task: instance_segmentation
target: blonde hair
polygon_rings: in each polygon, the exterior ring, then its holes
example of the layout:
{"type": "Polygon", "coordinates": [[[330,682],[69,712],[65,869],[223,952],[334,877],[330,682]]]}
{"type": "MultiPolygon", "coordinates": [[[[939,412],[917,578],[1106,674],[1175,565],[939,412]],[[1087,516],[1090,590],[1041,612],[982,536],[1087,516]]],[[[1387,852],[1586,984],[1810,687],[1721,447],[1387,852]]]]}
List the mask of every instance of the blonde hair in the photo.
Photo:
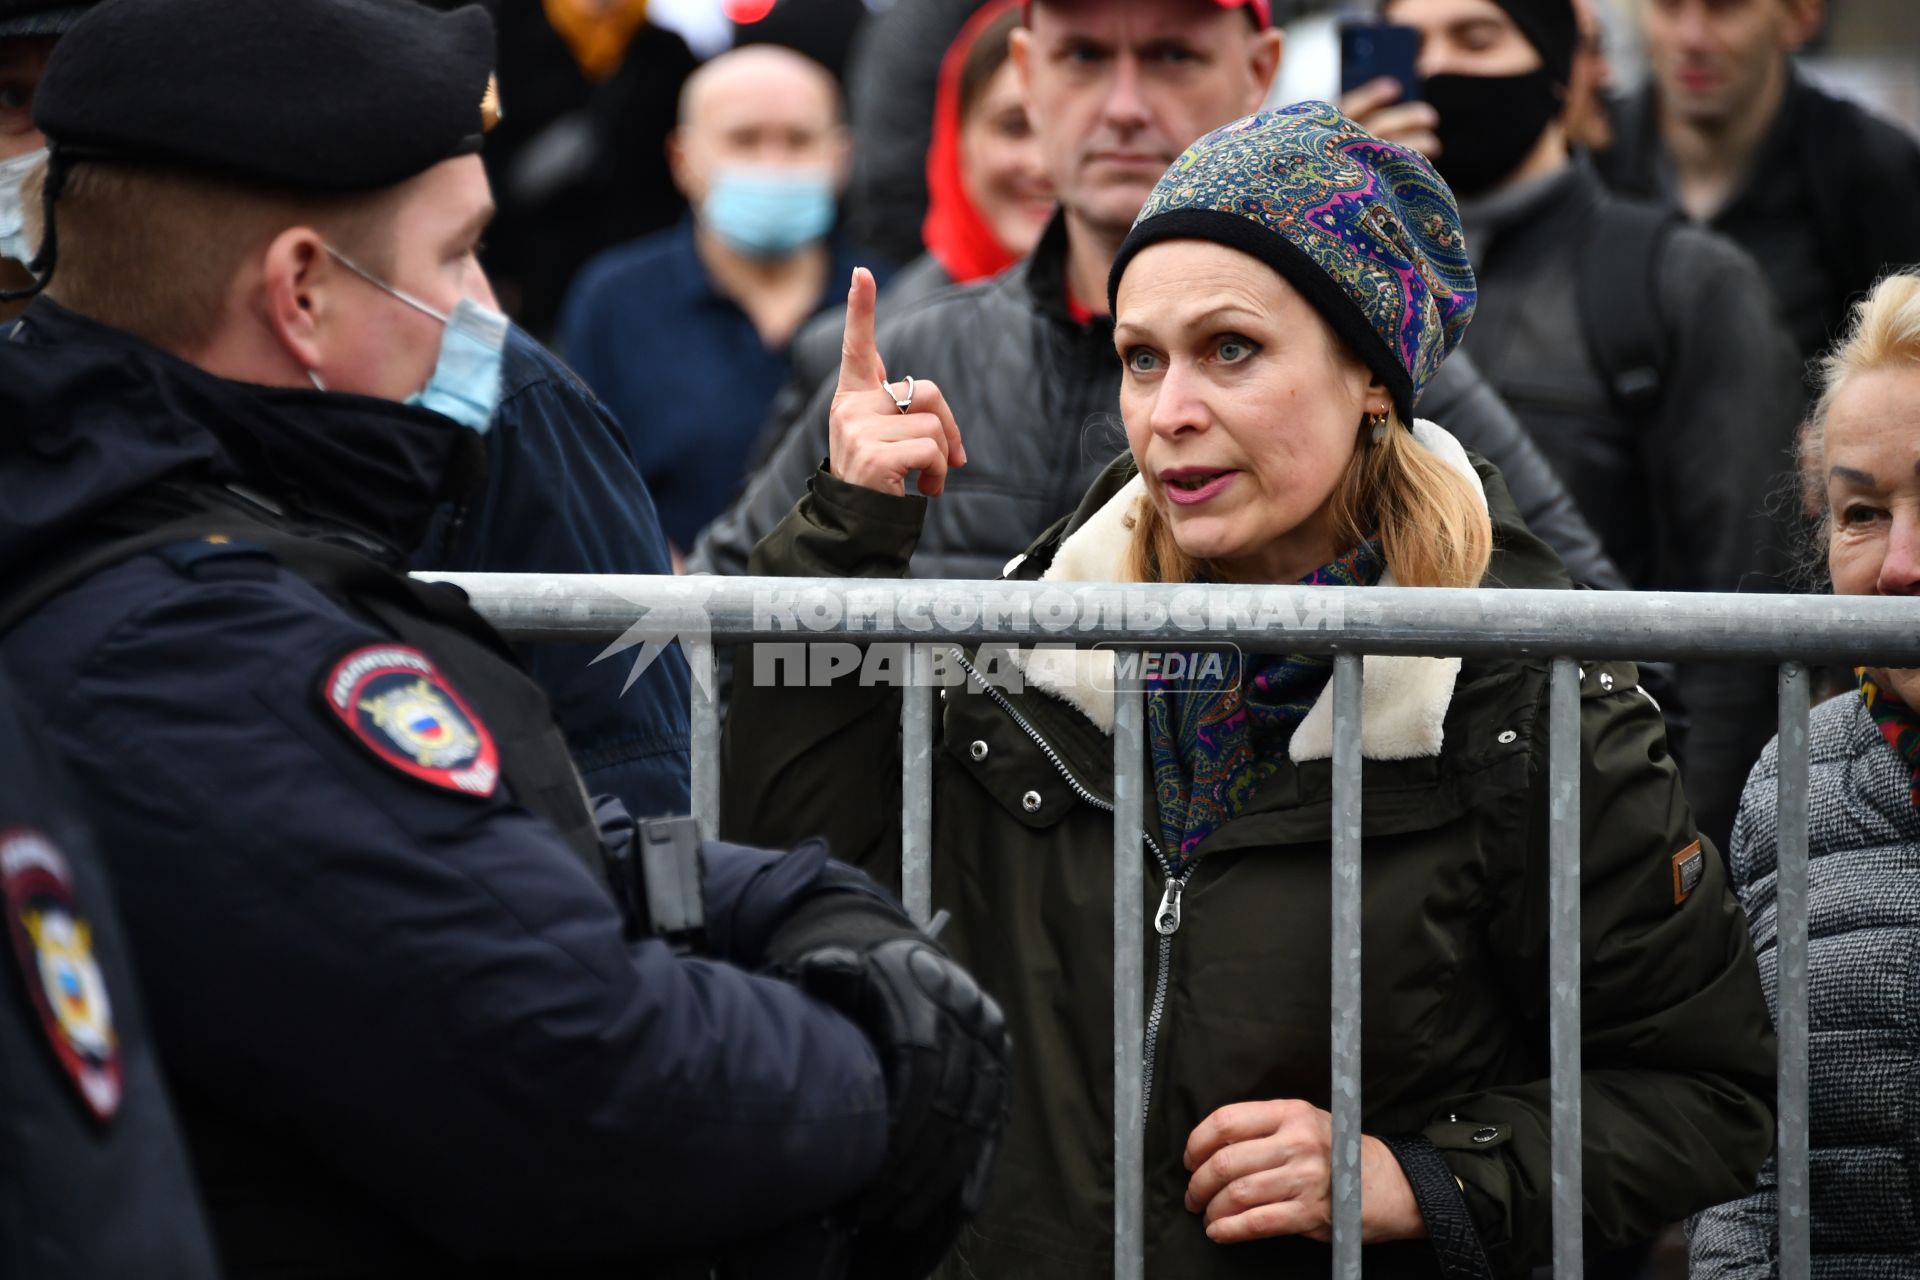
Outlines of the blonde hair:
{"type": "MultiPolygon", "coordinates": [[[[1489,518],[1470,480],[1411,436],[1393,412],[1383,439],[1373,444],[1370,427],[1362,424],[1360,441],[1331,500],[1336,547],[1343,552],[1371,536],[1379,539],[1385,564],[1400,586],[1469,587],[1480,584],[1492,556],[1492,532],[1489,518]]],[[[1130,580],[1145,582],[1192,582],[1206,575],[1207,565],[1181,552],[1162,509],[1150,498],[1138,504],[1127,570],[1130,580]]]]}
{"type": "Polygon", "coordinates": [[[1865,298],[1853,304],[1843,336],[1815,365],[1817,399],[1800,436],[1799,457],[1803,507],[1810,518],[1823,520],[1827,513],[1825,450],[1827,419],[1845,385],[1857,376],[1889,368],[1920,367],[1920,269],[1910,269],[1883,277],[1865,298]]]}
{"type": "MultiPolygon", "coordinates": [[[[55,207],[57,258],[47,294],[70,309],[172,351],[190,350],[211,339],[225,315],[233,282],[243,266],[289,227],[310,226],[378,273],[390,264],[391,189],[369,193],[335,194],[285,191],[171,166],[78,162],[69,169],[55,207]]],[[[30,183],[26,202],[37,221],[45,167],[30,183]]]]}

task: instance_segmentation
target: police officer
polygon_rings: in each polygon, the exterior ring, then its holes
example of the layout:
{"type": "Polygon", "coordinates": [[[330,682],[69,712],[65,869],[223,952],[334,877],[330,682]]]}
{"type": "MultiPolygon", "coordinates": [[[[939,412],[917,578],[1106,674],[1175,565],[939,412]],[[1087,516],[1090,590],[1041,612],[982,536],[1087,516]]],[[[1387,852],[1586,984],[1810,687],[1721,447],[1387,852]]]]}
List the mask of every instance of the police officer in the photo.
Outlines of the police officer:
{"type": "Polygon", "coordinates": [[[448,13],[374,0],[104,0],[52,52],[33,112],[49,143],[35,301],[0,351],[1,654],[91,795],[223,1263],[231,1275],[637,1274],[708,1274],[712,1259],[772,1258],[793,1275],[822,1274],[833,1255],[763,1245],[826,1222],[859,1276],[909,1276],[931,1268],[978,1200],[1004,1114],[1007,1046],[998,1010],[878,889],[813,846],[782,855],[710,844],[690,863],[669,831],[643,841],[620,812],[590,809],[541,696],[457,593],[393,573],[446,495],[470,484],[498,390],[503,324],[473,253],[491,204],[476,151],[491,112],[492,26],[478,7],[448,13]]]}
{"type": "MultiPolygon", "coordinates": [[[[611,414],[565,364],[516,326],[510,329],[503,364],[501,401],[486,436],[487,482],[464,502],[449,502],[409,562],[421,570],[667,574],[673,570],[652,497],[611,414]]],[[[550,641],[518,650],[527,670],[543,688],[589,788],[615,794],[635,813],[684,813],[689,803],[689,670],[683,654],[669,647],[632,678],[625,663],[592,661],[602,646],[550,641]]],[[[45,141],[31,121],[32,100],[55,42],[97,0],[0,0],[0,291],[29,283],[24,264],[34,256],[36,236],[29,226],[23,192],[46,158],[45,141]]],[[[0,301],[0,334],[25,304],[0,301]]],[[[438,8],[458,8],[466,0],[429,0],[438,8]]]]}
{"type": "Polygon", "coordinates": [[[0,929],[5,935],[0,976],[0,1276],[53,1280],[114,1280],[135,1275],[156,1280],[211,1280],[217,1273],[174,1119],[147,1036],[126,948],[91,839],[60,773],[21,715],[11,686],[0,678],[0,929]]]}

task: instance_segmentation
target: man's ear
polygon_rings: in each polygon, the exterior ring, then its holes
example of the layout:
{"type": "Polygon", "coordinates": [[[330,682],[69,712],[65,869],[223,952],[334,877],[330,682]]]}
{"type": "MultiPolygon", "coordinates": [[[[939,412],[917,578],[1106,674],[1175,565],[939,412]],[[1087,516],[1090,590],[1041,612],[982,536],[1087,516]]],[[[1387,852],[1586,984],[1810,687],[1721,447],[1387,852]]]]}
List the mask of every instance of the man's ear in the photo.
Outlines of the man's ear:
{"type": "Polygon", "coordinates": [[[686,131],[684,126],[678,126],[667,135],[664,147],[671,177],[676,187],[690,204],[697,204],[702,194],[688,152],[686,131]]]}
{"type": "Polygon", "coordinates": [[[1258,32],[1251,53],[1251,72],[1257,91],[1243,114],[1250,114],[1260,109],[1271,90],[1282,64],[1284,49],[1284,33],[1276,28],[1258,32]]]}
{"type": "Polygon", "coordinates": [[[306,371],[317,370],[324,359],[322,331],[330,316],[331,290],[343,272],[326,252],[323,239],[310,227],[292,227],[277,235],[262,254],[256,306],[269,331],[290,360],[306,371]]]}
{"type": "Polygon", "coordinates": [[[1823,27],[1826,14],[1826,0],[1789,0],[1792,12],[1789,34],[1789,52],[1797,53],[1818,36],[1823,27]]]}

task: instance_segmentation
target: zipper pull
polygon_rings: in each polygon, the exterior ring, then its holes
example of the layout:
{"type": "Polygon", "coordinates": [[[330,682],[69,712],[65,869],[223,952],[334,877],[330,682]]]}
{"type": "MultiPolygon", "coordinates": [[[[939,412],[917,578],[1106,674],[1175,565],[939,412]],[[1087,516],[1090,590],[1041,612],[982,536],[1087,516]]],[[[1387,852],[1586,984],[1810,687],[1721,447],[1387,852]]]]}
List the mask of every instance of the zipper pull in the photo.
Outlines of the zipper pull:
{"type": "Polygon", "coordinates": [[[1178,929],[1181,922],[1181,896],[1185,885],[1178,879],[1168,878],[1155,919],[1156,931],[1163,936],[1172,936],[1178,929]]]}

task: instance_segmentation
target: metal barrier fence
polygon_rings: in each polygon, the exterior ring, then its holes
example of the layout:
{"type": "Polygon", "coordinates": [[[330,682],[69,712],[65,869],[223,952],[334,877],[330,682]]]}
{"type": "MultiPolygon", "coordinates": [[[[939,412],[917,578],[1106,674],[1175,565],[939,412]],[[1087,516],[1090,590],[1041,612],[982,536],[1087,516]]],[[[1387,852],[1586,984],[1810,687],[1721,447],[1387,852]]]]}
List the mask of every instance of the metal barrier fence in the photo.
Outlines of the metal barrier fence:
{"type": "MultiPolygon", "coordinates": [[[[1807,926],[1809,664],[1920,666],[1920,604],[1904,599],[1648,593],[1088,584],[467,574],[434,575],[466,588],[477,608],[511,639],[665,644],[679,639],[697,672],[692,705],[693,802],[702,830],[711,835],[719,819],[719,719],[711,687],[715,646],[750,641],[907,642],[919,655],[940,644],[1110,644],[1177,651],[1205,641],[1260,652],[1333,653],[1332,1056],[1334,1275],[1360,1280],[1361,654],[1549,658],[1550,918],[1549,940],[1553,1273],[1563,1279],[1582,1275],[1579,728],[1580,660],[1757,661],[1779,665],[1778,1100],[1779,1273],[1783,1280],[1805,1280],[1810,1271],[1807,926]]],[[[1144,1278],[1142,1059],[1144,1036],[1144,695],[1116,689],[1114,806],[1115,1280],[1144,1278]]],[[[932,687],[907,688],[903,712],[903,896],[918,920],[930,916],[932,687]]]]}

